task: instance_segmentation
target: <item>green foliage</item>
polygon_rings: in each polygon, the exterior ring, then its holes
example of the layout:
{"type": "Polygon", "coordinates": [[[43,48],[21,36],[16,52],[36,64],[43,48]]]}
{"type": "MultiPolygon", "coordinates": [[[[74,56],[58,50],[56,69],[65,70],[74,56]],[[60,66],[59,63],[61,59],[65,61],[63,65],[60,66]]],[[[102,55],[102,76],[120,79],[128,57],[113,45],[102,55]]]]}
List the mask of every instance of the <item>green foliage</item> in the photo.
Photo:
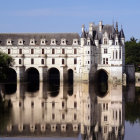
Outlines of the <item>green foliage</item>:
{"type": "Polygon", "coordinates": [[[8,68],[13,65],[13,61],[14,62],[12,57],[7,54],[0,52],[0,81],[4,81],[2,80],[6,79],[6,73],[5,73],[8,68]]]}
{"type": "Polygon", "coordinates": [[[138,40],[133,37],[129,39],[131,40],[129,42],[128,40],[125,44],[125,63],[128,64],[134,64],[135,66],[135,71],[140,71],[140,42],[136,41],[138,40]]]}

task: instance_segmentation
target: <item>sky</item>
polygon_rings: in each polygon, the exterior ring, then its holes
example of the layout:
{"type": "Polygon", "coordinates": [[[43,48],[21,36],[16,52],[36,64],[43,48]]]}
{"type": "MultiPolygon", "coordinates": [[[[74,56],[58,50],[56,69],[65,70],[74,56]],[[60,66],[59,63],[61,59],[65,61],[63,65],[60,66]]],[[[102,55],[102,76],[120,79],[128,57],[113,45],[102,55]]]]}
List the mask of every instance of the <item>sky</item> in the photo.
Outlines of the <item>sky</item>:
{"type": "Polygon", "coordinates": [[[82,24],[86,24],[85,25],[88,30],[89,23],[93,22],[96,24],[103,20],[103,24],[114,24],[117,20],[119,24],[119,28],[123,27],[127,41],[133,36],[138,39],[140,39],[140,0],[0,0],[0,32],[5,33],[36,32],[34,33],[41,32],[74,32],[81,33],[81,28],[82,24]]]}

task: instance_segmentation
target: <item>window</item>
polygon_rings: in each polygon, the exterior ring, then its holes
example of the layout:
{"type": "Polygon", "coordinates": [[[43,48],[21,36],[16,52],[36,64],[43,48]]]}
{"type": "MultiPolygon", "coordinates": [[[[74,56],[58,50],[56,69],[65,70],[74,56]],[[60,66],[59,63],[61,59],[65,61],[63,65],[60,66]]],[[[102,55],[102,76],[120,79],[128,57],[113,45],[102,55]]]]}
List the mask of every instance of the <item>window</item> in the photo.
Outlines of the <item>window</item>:
{"type": "Polygon", "coordinates": [[[34,106],[34,102],[32,100],[31,105],[32,109],[34,106]]]}
{"type": "Polygon", "coordinates": [[[107,44],[107,39],[105,37],[104,42],[104,44],[107,44]]]}
{"type": "Polygon", "coordinates": [[[119,52],[119,59],[121,59],[121,49],[119,52]]]}
{"type": "Polygon", "coordinates": [[[75,113],[74,115],[74,120],[78,119],[77,118],[77,115],[75,113]]]}
{"type": "Polygon", "coordinates": [[[64,121],[65,117],[65,114],[62,114],[62,118],[64,121]]]}
{"type": "Polygon", "coordinates": [[[118,53],[116,49],[116,60],[118,57],[118,53]]]}
{"type": "Polygon", "coordinates": [[[114,58],[114,50],[113,52],[113,60],[114,58]]]}
{"type": "Polygon", "coordinates": [[[19,59],[19,64],[21,64],[21,59],[19,59]]]}
{"type": "Polygon", "coordinates": [[[90,45],[90,42],[88,42],[88,45],[90,45]]]}
{"type": "Polygon", "coordinates": [[[77,64],[77,60],[78,59],[74,58],[74,64],[77,64]]]}
{"type": "Polygon", "coordinates": [[[104,116],[104,121],[107,121],[107,116],[104,116]]]}
{"type": "Polygon", "coordinates": [[[65,49],[62,49],[62,54],[65,54],[65,49]]]}
{"type": "Polygon", "coordinates": [[[107,126],[104,126],[104,133],[107,133],[107,126]]]}
{"type": "Polygon", "coordinates": [[[88,53],[89,55],[89,50],[88,53]]]}
{"type": "Polygon", "coordinates": [[[77,108],[77,102],[74,102],[74,108],[77,108]]]}
{"type": "Polygon", "coordinates": [[[44,64],[44,59],[41,59],[41,64],[44,64]]]}
{"type": "Polygon", "coordinates": [[[52,49],[52,54],[55,54],[55,49],[52,49]]]}
{"type": "Polygon", "coordinates": [[[62,108],[64,108],[64,102],[62,102],[62,108]]]}
{"type": "Polygon", "coordinates": [[[31,49],[31,54],[34,54],[34,49],[31,49]]]}
{"type": "Polygon", "coordinates": [[[116,45],[118,45],[118,42],[116,42],[116,45]]]}
{"type": "Polygon", "coordinates": [[[104,54],[107,54],[107,49],[104,49],[104,54]]]}
{"type": "Polygon", "coordinates": [[[11,53],[9,48],[8,50],[8,54],[10,54],[11,53]]]}
{"type": "Polygon", "coordinates": [[[22,49],[19,49],[19,54],[22,54],[22,49]]]}
{"type": "Polygon", "coordinates": [[[108,110],[108,103],[106,103],[106,110],[108,110]]]}
{"type": "Polygon", "coordinates": [[[55,114],[52,114],[52,118],[54,121],[55,117],[55,114]]]}
{"type": "Polygon", "coordinates": [[[105,58],[103,58],[103,64],[105,64],[105,58]]]}
{"type": "Polygon", "coordinates": [[[106,64],[108,64],[108,58],[106,58],[106,64]]]}
{"type": "Polygon", "coordinates": [[[74,49],[74,54],[77,54],[77,49],[74,49]]]}
{"type": "Polygon", "coordinates": [[[62,59],[62,64],[64,64],[64,59],[62,59]]]}
{"type": "Polygon", "coordinates": [[[103,110],[105,110],[105,104],[103,104],[103,110]]]}
{"type": "Polygon", "coordinates": [[[42,49],[42,54],[44,54],[44,49],[42,49]]]}
{"type": "Polygon", "coordinates": [[[31,64],[34,64],[34,59],[31,59],[31,64]]]}
{"type": "Polygon", "coordinates": [[[52,59],[52,64],[55,64],[55,59],[52,59]]]}
{"type": "Polygon", "coordinates": [[[56,107],[55,106],[55,102],[52,102],[52,108],[56,107]]]}

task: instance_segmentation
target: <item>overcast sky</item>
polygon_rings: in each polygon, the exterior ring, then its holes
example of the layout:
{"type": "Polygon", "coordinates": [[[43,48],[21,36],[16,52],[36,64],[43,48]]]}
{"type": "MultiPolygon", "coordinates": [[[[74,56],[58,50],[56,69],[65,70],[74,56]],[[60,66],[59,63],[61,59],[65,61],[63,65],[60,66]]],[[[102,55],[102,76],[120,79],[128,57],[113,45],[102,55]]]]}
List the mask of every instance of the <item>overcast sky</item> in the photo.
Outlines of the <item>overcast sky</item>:
{"type": "Polygon", "coordinates": [[[76,32],[81,33],[81,24],[85,24],[88,29],[89,22],[93,22],[96,24],[102,20],[104,24],[111,24],[116,21],[120,22],[119,23],[119,27],[123,26],[125,34],[127,40],[132,36],[136,37],[136,38],[140,39],[140,0],[0,0],[0,32],[76,32]]]}

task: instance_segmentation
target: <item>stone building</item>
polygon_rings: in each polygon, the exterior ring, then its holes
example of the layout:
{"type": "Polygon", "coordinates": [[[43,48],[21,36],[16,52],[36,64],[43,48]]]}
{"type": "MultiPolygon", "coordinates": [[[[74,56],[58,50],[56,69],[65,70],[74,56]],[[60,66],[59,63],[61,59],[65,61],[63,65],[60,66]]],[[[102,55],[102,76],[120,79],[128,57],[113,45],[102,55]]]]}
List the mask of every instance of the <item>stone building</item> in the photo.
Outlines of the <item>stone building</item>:
{"type": "Polygon", "coordinates": [[[17,80],[23,81],[27,78],[28,72],[34,70],[38,71],[40,81],[47,81],[48,76],[51,70],[55,69],[59,72],[61,81],[67,80],[69,71],[71,71],[74,77],[74,80],[80,80],[89,81],[94,79],[94,75],[100,72],[105,73],[108,77],[109,81],[114,81],[122,82],[123,73],[125,72],[125,48],[124,44],[125,40],[123,29],[119,30],[117,22],[115,28],[114,25],[105,25],[101,22],[97,26],[93,23],[89,23],[89,31],[85,30],[85,25],[82,26],[82,31],[81,36],[77,33],[0,33],[0,51],[4,52],[10,55],[14,58],[15,62],[13,67],[11,68],[15,70],[17,76],[17,80]]]}

